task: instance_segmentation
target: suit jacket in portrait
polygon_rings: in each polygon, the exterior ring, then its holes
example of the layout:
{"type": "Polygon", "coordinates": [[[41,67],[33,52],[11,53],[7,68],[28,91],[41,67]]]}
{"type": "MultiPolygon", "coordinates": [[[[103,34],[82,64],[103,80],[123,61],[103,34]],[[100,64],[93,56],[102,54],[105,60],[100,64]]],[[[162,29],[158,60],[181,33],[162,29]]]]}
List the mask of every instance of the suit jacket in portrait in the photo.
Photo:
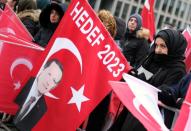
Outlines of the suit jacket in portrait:
{"type": "Polygon", "coordinates": [[[15,101],[20,107],[20,108],[15,117],[14,122],[14,123],[19,130],[24,131],[30,131],[37,123],[42,117],[45,113],[47,110],[46,102],[45,101],[44,96],[41,96],[40,98],[34,106],[28,113],[27,115],[26,113],[26,117],[25,115],[22,120],[18,121],[16,119],[19,114],[20,111],[22,106],[27,98],[27,97],[34,82],[35,78],[33,77],[31,77],[28,81],[27,83],[20,93],[17,97],[15,101]]]}

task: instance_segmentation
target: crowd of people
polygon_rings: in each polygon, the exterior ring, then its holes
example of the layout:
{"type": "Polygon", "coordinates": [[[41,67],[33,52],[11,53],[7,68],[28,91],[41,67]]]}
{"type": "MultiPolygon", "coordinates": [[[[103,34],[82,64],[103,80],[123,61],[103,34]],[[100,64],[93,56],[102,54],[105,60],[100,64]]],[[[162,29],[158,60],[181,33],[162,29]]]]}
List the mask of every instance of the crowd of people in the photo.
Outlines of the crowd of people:
{"type": "MultiPolygon", "coordinates": [[[[160,89],[161,91],[158,95],[159,100],[165,104],[176,108],[180,108],[185,97],[191,80],[191,72],[186,72],[184,60],[185,59],[184,55],[187,45],[187,41],[181,33],[180,31],[173,29],[162,29],[154,36],[154,40],[151,45],[149,38],[150,34],[148,29],[142,27],[142,17],[136,13],[131,15],[127,21],[117,17],[115,17],[107,10],[100,10],[97,14],[100,19],[114,40],[116,44],[132,67],[132,69],[127,73],[144,81],[160,89]]],[[[25,26],[34,38],[34,42],[45,48],[46,48],[48,42],[55,31],[62,17],[63,17],[69,3],[61,0],[6,0],[0,0],[0,2],[7,3],[16,13],[25,26]]],[[[89,116],[89,118],[76,130],[97,131],[121,131],[146,130],[142,124],[123,106],[123,109],[117,117],[108,114],[108,112],[112,91],[95,109],[89,116]]],[[[164,109],[164,121],[167,127],[171,129],[173,114],[168,110],[164,109]]],[[[161,111],[162,107],[160,107],[161,111]]]]}

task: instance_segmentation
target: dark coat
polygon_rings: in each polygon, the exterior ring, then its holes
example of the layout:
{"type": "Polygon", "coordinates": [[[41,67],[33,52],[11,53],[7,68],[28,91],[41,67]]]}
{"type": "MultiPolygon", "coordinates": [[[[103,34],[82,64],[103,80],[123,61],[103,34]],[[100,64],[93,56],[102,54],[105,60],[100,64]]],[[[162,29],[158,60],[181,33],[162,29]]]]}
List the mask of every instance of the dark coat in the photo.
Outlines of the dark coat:
{"type": "MultiPolygon", "coordinates": [[[[30,131],[42,117],[45,113],[47,110],[47,108],[45,100],[43,96],[42,96],[37,102],[33,108],[31,110],[21,121],[17,122],[16,119],[21,109],[21,108],[20,108],[15,117],[14,122],[14,123],[19,130],[24,131],[30,131]]],[[[33,82],[34,82],[35,78],[30,78],[29,80],[18,96],[15,101],[20,107],[22,107],[22,106],[27,98],[28,95],[32,86],[33,82]]]]}
{"type": "Polygon", "coordinates": [[[39,28],[39,20],[40,10],[34,10],[30,9],[32,10],[26,10],[22,11],[17,14],[20,19],[25,26],[33,37],[34,37],[37,32],[38,32],[39,28]]]}
{"type": "Polygon", "coordinates": [[[34,39],[36,43],[43,47],[47,47],[46,46],[48,43],[50,39],[54,33],[59,23],[56,23],[54,24],[50,22],[50,18],[51,10],[53,9],[57,11],[59,14],[61,19],[64,14],[64,8],[62,8],[62,5],[56,3],[52,3],[48,5],[47,4],[46,8],[43,9],[40,15],[39,22],[40,20],[40,29],[36,35],[35,35],[34,39]]]}
{"type": "Polygon", "coordinates": [[[161,91],[158,96],[161,101],[165,104],[169,106],[172,106],[180,109],[180,108],[185,97],[191,81],[191,73],[190,73],[184,77],[180,80],[178,84],[171,86],[173,87],[166,86],[164,85],[162,89],[162,93],[161,91]]]}
{"type": "Polygon", "coordinates": [[[149,45],[146,39],[142,38],[137,38],[136,33],[137,32],[131,33],[126,32],[125,39],[126,40],[122,43],[123,53],[127,60],[128,61],[129,61],[131,66],[136,67],[137,67],[142,60],[148,55],[149,51],[149,45]]]}

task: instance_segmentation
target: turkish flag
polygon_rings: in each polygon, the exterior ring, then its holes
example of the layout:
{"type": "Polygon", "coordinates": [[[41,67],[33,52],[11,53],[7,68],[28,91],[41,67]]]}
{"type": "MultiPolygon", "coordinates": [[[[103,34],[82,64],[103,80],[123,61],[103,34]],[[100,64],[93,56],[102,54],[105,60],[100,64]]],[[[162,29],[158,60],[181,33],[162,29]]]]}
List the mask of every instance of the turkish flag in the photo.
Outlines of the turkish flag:
{"type": "Polygon", "coordinates": [[[173,130],[176,131],[184,130],[185,131],[190,131],[191,129],[191,122],[190,124],[191,120],[191,83],[190,83],[187,93],[186,97],[181,108],[181,109],[179,113],[179,115],[177,119],[173,130]]]}
{"type": "Polygon", "coordinates": [[[157,104],[158,100],[157,95],[158,89],[157,89],[150,85],[134,77],[127,74],[124,74],[123,77],[125,79],[126,83],[124,82],[119,82],[111,81],[109,82],[114,91],[118,97],[121,101],[136,118],[144,125],[147,130],[152,131],[160,130],[162,131],[166,131],[168,130],[166,126],[165,126],[157,104]]]}
{"type": "Polygon", "coordinates": [[[191,30],[189,26],[187,26],[187,27],[182,33],[186,39],[187,41],[187,45],[188,43],[187,48],[185,54],[185,58],[186,56],[185,60],[186,66],[186,70],[189,72],[191,69],[191,30]]]}
{"type": "MultiPolygon", "coordinates": [[[[50,59],[58,59],[62,63],[63,67],[63,75],[62,79],[55,89],[50,92],[56,99],[49,97],[45,94],[45,98],[47,109],[45,113],[31,130],[39,131],[46,130],[53,131],[57,130],[64,131],[75,131],[86,118],[90,113],[98,104],[111,90],[107,80],[120,80],[122,77],[122,73],[128,71],[129,67],[128,63],[125,58],[117,47],[112,38],[103,25],[91,7],[86,0],[73,0],[70,4],[66,12],[53,36],[50,41],[46,49],[37,65],[32,72],[32,76],[38,76],[42,70],[45,63],[50,59]]],[[[24,122],[19,125],[25,126],[24,122]]],[[[27,126],[24,128],[27,129],[27,126]]]]}
{"type": "Polygon", "coordinates": [[[146,0],[144,4],[144,6],[142,10],[141,15],[143,19],[142,20],[142,25],[145,29],[146,28],[150,30],[150,40],[153,41],[153,39],[155,32],[155,23],[154,12],[154,8],[153,10],[154,6],[154,0],[146,0]]]}
{"type": "Polygon", "coordinates": [[[0,9],[0,32],[1,34],[12,35],[17,37],[26,41],[32,41],[33,39],[33,38],[26,28],[14,12],[6,3],[4,10],[0,9]]]}
{"type": "Polygon", "coordinates": [[[17,96],[21,89],[21,87],[24,81],[29,74],[33,67],[39,55],[41,54],[42,50],[37,49],[32,46],[31,47],[27,45],[20,43],[15,43],[16,41],[11,39],[7,37],[5,42],[5,38],[0,37],[0,66],[1,64],[0,73],[1,74],[0,81],[0,110],[7,113],[11,114],[15,114],[18,108],[16,104],[14,102],[15,97],[17,96]]]}

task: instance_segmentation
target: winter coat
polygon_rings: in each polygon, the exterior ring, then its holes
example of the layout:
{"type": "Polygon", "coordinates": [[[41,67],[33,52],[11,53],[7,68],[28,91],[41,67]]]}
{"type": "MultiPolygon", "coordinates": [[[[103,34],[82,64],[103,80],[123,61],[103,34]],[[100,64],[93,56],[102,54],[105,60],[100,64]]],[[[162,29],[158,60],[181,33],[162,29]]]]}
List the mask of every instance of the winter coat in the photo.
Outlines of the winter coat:
{"type": "Polygon", "coordinates": [[[160,100],[164,103],[169,106],[172,106],[180,109],[181,106],[186,95],[187,91],[189,87],[189,85],[191,82],[191,73],[188,74],[180,80],[178,84],[174,85],[171,87],[164,85],[163,84],[162,90],[163,91],[158,94],[159,98],[159,100],[160,100]]]}
{"type": "Polygon", "coordinates": [[[40,10],[25,10],[23,11],[22,11],[17,14],[20,19],[25,26],[31,34],[33,36],[33,38],[38,31],[39,29],[39,20],[40,10]]]}
{"type": "Polygon", "coordinates": [[[149,51],[149,45],[147,41],[144,37],[145,36],[141,36],[138,38],[136,32],[131,33],[127,30],[126,34],[125,35],[125,40],[123,44],[122,42],[123,48],[122,46],[123,50],[123,53],[127,60],[128,61],[129,61],[131,66],[136,67],[137,67],[142,60],[148,55],[149,51]]]}

